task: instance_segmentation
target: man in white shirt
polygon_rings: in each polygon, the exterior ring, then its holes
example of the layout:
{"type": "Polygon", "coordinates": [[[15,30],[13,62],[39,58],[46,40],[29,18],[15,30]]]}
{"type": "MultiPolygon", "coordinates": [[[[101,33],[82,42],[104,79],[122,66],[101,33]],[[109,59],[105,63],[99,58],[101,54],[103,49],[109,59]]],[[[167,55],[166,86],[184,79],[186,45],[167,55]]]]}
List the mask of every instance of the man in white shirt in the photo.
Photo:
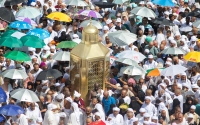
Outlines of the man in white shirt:
{"type": "Polygon", "coordinates": [[[109,28],[109,33],[115,32],[116,31],[115,26],[112,21],[113,20],[110,19],[106,20],[106,23],[109,28]]]}
{"type": "Polygon", "coordinates": [[[49,104],[48,106],[48,110],[46,111],[43,123],[43,125],[56,125],[56,118],[54,112],[58,111],[57,110],[57,106],[54,104],[49,104]]]}
{"type": "Polygon", "coordinates": [[[35,106],[35,103],[31,103],[29,108],[27,108],[26,114],[28,121],[28,125],[34,125],[38,122],[37,121],[38,118],[42,118],[41,113],[38,107],[35,106]]]}
{"type": "Polygon", "coordinates": [[[159,64],[155,61],[154,60],[153,55],[149,55],[148,58],[149,59],[145,62],[144,69],[149,70],[147,69],[152,69],[157,68],[155,67],[159,64]]]}
{"type": "Polygon", "coordinates": [[[113,109],[113,113],[108,116],[108,120],[110,124],[121,125],[123,125],[124,122],[123,117],[121,114],[119,114],[120,109],[118,107],[114,107],[113,109]]]}
{"type": "Polygon", "coordinates": [[[147,96],[145,97],[145,101],[143,105],[142,104],[142,109],[143,107],[146,111],[146,113],[147,113],[151,116],[155,115],[156,117],[157,113],[157,107],[156,109],[155,104],[154,106],[151,102],[151,97],[147,96]]]}
{"type": "Polygon", "coordinates": [[[12,117],[12,122],[13,124],[22,125],[28,125],[28,121],[27,117],[23,114],[19,114],[19,115],[12,117]]]}
{"type": "Polygon", "coordinates": [[[106,36],[108,36],[109,28],[108,26],[104,26],[103,29],[102,42],[105,46],[106,42],[105,41],[106,36]]]}

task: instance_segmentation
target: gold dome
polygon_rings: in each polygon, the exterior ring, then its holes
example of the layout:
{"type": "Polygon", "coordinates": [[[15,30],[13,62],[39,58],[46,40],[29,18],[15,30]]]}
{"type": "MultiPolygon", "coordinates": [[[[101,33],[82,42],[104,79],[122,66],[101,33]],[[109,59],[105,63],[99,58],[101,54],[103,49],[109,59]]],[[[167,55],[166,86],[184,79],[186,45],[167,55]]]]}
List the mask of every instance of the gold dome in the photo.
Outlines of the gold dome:
{"type": "Polygon", "coordinates": [[[93,26],[91,22],[88,26],[84,27],[83,31],[86,33],[93,34],[98,34],[99,31],[98,30],[94,25],[93,26]]]}

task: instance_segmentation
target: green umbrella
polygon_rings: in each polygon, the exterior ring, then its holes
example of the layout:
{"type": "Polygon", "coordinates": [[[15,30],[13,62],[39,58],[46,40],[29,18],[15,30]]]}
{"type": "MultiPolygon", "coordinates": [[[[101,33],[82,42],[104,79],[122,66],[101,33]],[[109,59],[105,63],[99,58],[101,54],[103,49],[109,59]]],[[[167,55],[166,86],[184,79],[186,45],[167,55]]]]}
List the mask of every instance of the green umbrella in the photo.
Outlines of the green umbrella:
{"type": "Polygon", "coordinates": [[[25,53],[20,51],[14,50],[9,52],[8,51],[5,55],[4,53],[5,58],[12,59],[10,60],[23,61],[29,61],[32,59],[25,53]]]}
{"type": "Polygon", "coordinates": [[[22,39],[20,39],[24,45],[25,46],[36,48],[43,48],[44,45],[45,47],[45,42],[44,44],[43,39],[42,41],[39,37],[31,35],[26,35],[22,37],[20,38],[22,39]]]}
{"type": "MultiPolygon", "coordinates": [[[[157,68],[151,68],[153,69],[150,69],[146,70],[147,75],[150,71],[151,71],[157,68]]],[[[158,68],[158,69],[162,70],[166,68],[158,68]]]]}
{"type": "Polygon", "coordinates": [[[76,44],[78,43],[76,43],[72,41],[64,41],[60,43],[57,45],[57,48],[73,48],[78,45],[76,44]]]}
{"type": "Polygon", "coordinates": [[[0,40],[0,44],[1,46],[5,46],[11,48],[19,48],[23,46],[22,42],[18,39],[16,37],[8,36],[10,37],[6,36],[8,37],[2,37],[0,40]]]}
{"type": "Polygon", "coordinates": [[[11,36],[12,34],[16,32],[16,30],[8,30],[2,34],[1,37],[11,36]]]}

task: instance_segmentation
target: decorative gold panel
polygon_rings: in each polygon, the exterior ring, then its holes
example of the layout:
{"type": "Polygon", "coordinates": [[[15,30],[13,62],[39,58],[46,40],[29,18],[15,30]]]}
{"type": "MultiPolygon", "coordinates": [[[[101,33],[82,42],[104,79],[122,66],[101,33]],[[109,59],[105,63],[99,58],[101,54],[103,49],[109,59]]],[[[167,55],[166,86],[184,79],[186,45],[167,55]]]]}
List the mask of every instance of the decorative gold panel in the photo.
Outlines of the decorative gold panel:
{"type": "Polygon", "coordinates": [[[103,88],[103,84],[101,83],[103,83],[104,67],[104,61],[102,60],[103,61],[98,61],[88,62],[88,90],[92,90],[94,88],[94,84],[96,83],[100,84],[100,88],[103,88]]]}
{"type": "Polygon", "coordinates": [[[75,75],[78,74],[79,74],[80,70],[79,72],[80,68],[80,58],[74,55],[71,55],[70,66],[71,64],[72,69],[70,73],[70,80],[74,80],[75,79],[75,75]]]}

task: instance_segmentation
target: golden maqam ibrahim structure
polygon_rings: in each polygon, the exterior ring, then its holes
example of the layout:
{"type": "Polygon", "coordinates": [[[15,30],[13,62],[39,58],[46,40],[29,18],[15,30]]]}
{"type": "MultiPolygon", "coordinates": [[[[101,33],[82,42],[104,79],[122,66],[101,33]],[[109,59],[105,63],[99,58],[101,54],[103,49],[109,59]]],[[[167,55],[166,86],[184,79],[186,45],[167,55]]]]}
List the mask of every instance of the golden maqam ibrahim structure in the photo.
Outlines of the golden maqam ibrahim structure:
{"type": "Polygon", "coordinates": [[[106,47],[100,42],[99,41],[99,32],[97,28],[93,25],[90,23],[89,25],[84,28],[83,27],[82,36],[82,40],[80,44],[79,44],[74,48],[72,50],[70,54],[70,64],[72,68],[70,72],[70,78],[72,82],[73,86],[72,88],[80,93],[86,104],[88,104],[88,94],[89,90],[93,89],[95,83],[98,83],[103,90],[105,87],[104,79],[108,77],[109,76],[110,58],[110,50],[106,47]]]}

